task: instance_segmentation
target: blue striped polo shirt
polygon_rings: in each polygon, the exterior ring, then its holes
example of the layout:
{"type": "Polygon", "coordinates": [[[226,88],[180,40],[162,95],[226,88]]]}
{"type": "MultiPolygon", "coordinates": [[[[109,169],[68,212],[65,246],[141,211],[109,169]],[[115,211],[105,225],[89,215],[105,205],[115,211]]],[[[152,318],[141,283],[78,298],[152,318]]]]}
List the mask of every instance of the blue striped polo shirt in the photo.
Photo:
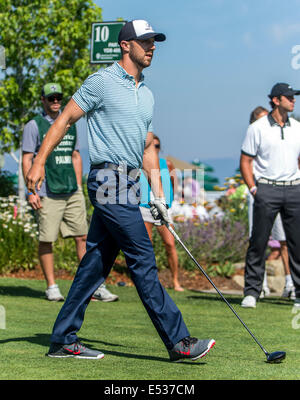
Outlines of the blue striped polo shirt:
{"type": "Polygon", "coordinates": [[[140,81],[136,87],[134,77],[129,75],[117,62],[104,69],[100,69],[95,73],[89,76],[73,96],[73,99],[86,114],[87,118],[89,152],[91,164],[98,164],[104,162],[110,162],[115,164],[126,163],[129,167],[136,168],[141,168],[147,133],[153,131],[152,122],[154,104],[154,100],[151,90],[145,85],[143,74],[140,81]]]}

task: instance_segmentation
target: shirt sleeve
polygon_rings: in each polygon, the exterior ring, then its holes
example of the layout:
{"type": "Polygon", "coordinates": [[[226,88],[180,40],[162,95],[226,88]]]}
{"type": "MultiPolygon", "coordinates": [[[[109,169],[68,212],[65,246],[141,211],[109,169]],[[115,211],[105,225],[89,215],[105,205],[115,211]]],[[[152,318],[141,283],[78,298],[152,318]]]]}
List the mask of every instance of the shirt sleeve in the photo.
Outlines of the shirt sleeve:
{"type": "Polygon", "coordinates": [[[31,119],[25,126],[23,131],[22,144],[22,151],[24,152],[33,153],[37,153],[40,146],[39,135],[38,127],[35,121],[31,119]]]}
{"type": "Polygon", "coordinates": [[[72,98],[82,110],[86,113],[94,109],[97,109],[101,107],[103,101],[104,91],[104,81],[101,73],[97,72],[88,77],[84,82],[80,88],[76,91],[72,98]]]}
{"type": "Polygon", "coordinates": [[[242,145],[242,146],[241,150],[243,154],[253,157],[256,157],[258,149],[259,144],[258,137],[257,133],[253,127],[253,125],[250,125],[247,131],[246,136],[242,145]]]}

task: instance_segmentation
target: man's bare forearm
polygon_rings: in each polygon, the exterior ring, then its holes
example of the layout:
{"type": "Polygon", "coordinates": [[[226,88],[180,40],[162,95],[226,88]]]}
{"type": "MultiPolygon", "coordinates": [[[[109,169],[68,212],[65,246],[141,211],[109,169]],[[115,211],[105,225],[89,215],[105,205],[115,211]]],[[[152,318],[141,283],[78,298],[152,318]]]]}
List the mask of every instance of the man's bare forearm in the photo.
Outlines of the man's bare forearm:
{"type": "Polygon", "coordinates": [[[79,107],[72,98],[68,103],[61,115],[57,118],[47,133],[42,142],[42,144],[33,164],[28,173],[26,177],[26,184],[28,189],[34,193],[36,192],[36,186],[39,191],[43,181],[45,177],[45,168],[44,168],[47,158],[54,149],[60,142],[71,125],[81,118],[84,114],[83,110],[79,107]]]}
{"type": "Polygon", "coordinates": [[[250,157],[242,154],[240,160],[240,169],[243,179],[247,185],[250,190],[255,184],[253,172],[253,158],[250,157]]]}
{"type": "Polygon", "coordinates": [[[48,157],[54,149],[62,140],[67,130],[67,128],[70,124],[69,120],[62,113],[55,121],[50,128],[44,138],[38,153],[35,159],[34,163],[44,165],[48,157]]]}
{"type": "Polygon", "coordinates": [[[35,159],[34,164],[38,164],[44,166],[47,158],[57,145],[60,143],[70,126],[80,119],[84,114],[80,107],[77,105],[73,99],[71,99],[66,106],[64,110],[52,125],[43,140],[42,144],[38,153],[35,159]]]}
{"type": "Polygon", "coordinates": [[[32,165],[33,157],[33,153],[29,153],[27,154],[23,154],[22,159],[22,170],[24,179],[26,179],[26,177],[32,165]]]}
{"type": "Polygon", "coordinates": [[[148,134],[143,160],[143,169],[152,191],[155,197],[164,197],[164,194],[161,181],[160,174],[159,160],[153,141],[153,136],[148,134]]]}

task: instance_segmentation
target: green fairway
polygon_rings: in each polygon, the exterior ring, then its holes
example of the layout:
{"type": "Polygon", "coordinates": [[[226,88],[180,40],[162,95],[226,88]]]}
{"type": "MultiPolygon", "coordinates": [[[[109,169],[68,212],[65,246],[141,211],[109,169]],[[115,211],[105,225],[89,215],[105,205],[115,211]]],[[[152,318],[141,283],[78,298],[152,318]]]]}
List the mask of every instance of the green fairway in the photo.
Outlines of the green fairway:
{"type": "MultiPolygon", "coordinates": [[[[112,303],[91,302],[87,308],[85,320],[79,336],[83,343],[106,354],[102,360],[55,359],[45,357],[53,324],[62,304],[49,302],[44,299],[45,281],[0,278],[0,307],[5,309],[6,319],[5,329],[0,329],[0,359],[1,363],[0,380],[89,380],[267,380],[298,380],[300,376],[300,349],[299,345],[300,311],[293,313],[293,303],[279,298],[271,298],[259,301],[256,309],[244,309],[240,307],[241,298],[237,296],[226,296],[230,303],[269,352],[280,350],[287,352],[287,358],[280,364],[267,364],[265,355],[223,301],[215,294],[208,294],[189,291],[178,293],[172,290],[168,291],[180,309],[192,336],[216,339],[216,345],[206,357],[197,362],[170,363],[165,349],[139,299],[134,287],[107,287],[120,296],[120,301],[112,303]]],[[[63,294],[67,295],[71,281],[58,281],[63,294]]]]}

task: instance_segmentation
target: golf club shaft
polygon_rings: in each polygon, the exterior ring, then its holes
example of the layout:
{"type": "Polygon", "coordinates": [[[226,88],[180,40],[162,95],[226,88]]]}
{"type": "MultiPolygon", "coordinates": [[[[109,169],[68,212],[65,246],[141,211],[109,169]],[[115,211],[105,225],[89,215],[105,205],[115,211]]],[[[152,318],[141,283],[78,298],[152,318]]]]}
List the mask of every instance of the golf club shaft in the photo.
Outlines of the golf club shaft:
{"type": "Polygon", "coordinates": [[[215,285],[205,271],[201,266],[196,260],[190,252],[174,230],[169,224],[165,223],[166,226],[171,233],[174,237],[180,244],[196,265],[204,275],[214,288],[224,301],[235,315],[255,341],[266,355],[270,354],[266,351],[266,350],[256,338],[254,335],[243,321],[223,295],[215,285]]]}

